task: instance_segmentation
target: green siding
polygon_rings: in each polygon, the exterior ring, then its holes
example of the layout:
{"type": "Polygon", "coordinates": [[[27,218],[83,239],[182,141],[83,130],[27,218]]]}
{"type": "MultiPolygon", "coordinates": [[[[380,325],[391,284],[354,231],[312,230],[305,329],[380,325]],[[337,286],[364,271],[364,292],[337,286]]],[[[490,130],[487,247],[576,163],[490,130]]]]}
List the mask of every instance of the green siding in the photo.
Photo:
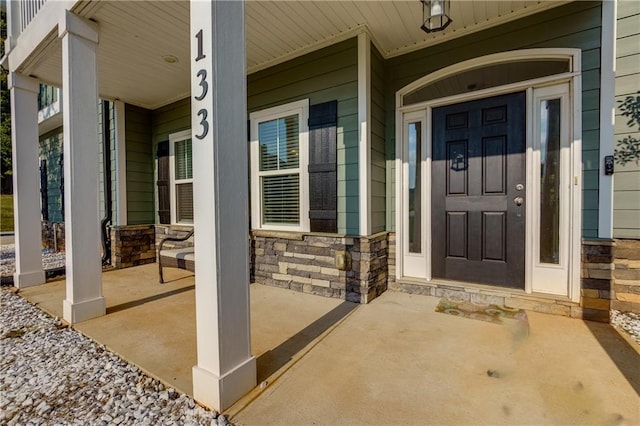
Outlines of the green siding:
{"type": "Polygon", "coordinates": [[[154,194],[155,188],[155,182],[153,166],[154,162],[151,139],[151,111],[127,104],[125,110],[126,165],[127,211],[127,221],[129,225],[142,224],[154,224],[155,210],[154,194]]]}
{"type": "Polygon", "coordinates": [[[338,160],[338,229],[340,233],[359,234],[358,199],[358,150],[357,53],[357,42],[354,38],[255,73],[248,76],[248,106],[249,112],[257,111],[291,102],[308,98],[311,105],[333,100],[338,100],[337,156],[338,160]]]}
{"type": "MultiPolygon", "coordinates": [[[[191,109],[190,98],[185,98],[178,101],[155,110],[151,112],[152,120],[152,158],[154,182],[157,177],[157,161],[155,153],[158,142],[168,141],[171,134],[190,129],[191,125],[191,109]]],[[[147,198],[136,200],[142,204],[152,203],[154,207],[153,212],[154,222],[159,223],[157,211],[157,207],[155,199],[150,200],[147,198]]],[[[154,186],[154,197],[158,196],[154,186]]]]}
{"type": "Polygon", "coordinates": [[[63,175],[63,171],[59,164],[60,155],[63,151],[63,138],[62,127],[57,129],[46,134],[41,137],[39,145],[40,159],[46,160],[47,164],[47,185],[48,207],[49,221],[59,223],[65,221],[62,215],[63,195],[60,187],[63,175]]]}
{"type": "MultiPolygon", "coordinates": [[[[616,53],[616,105],[618,106],[629,96],[640,96],[640,40],[640,2],[618,1],[616,53]]],[[[640,238],[640,161],[624,161],[619,155],[615,167],[614,192],[613,233],[614,237],[625,238],[640,238]]],[[[616,111],[614,138],[617,150],[625,148],[622,142],[625,138],[640,140],[640,129],[637,124],[628,126],[629,117],[623,115],[618,107],[616,111]]]]}
{"type": "MultiPolygon", "coordinates": [[[[395,176],[395,93],[404,86],[439,69],[470,59],[509,50],[550,47],[582,49],[583,97],[583,139],[588,140],[583,149],[583,155],[587,162],[583,169],[584,198],[583,217],[583,237],[598,237],[598,169],[599,141],[600,41],[601,7],[600,2],[576,2],[562,6],[428,48],[387,60],[386,121],[386,153],[388,176],[395,176]]],[[[387,180],[388,208],[395,209],[395,182],[387,180]]],[[[395,228],[392,221],[391,229],[395,228]]]]}
{"type": "MultiPolygon", "coordinates": [[[[117,215],[117,187],[116,164],[117,160],[116,147],[116,125],[115,108],[113,102],[108,102],[108,111],[110,123],[110,136],[109,145],[111,160],[110,170],[111,176],[111,183],[112,217],[111,224],[115,224],[117,215]]],[[[103,126],[103,121],[102,102],[100,102],[98,109],[99,153],[100,153],[99,176],[99,213],[101,221],[105,216],[104,172],[103,161],[104,163],[104,150],[102,138],[103,126]]]]}
{"type": "Polygon", "coordinates": [[[387,209],[386,200],[386,180],[385,147],[385,106],[384,102],[385,80],[384,60],[373,44],[371,47],[371,124],[370,122],[371,133],[371,232],[376,233],[386,230],[387,220],[386,213],[387,209]]]}
{"type": "Polygon", "coordinates": [[[178,101],[153,111],[152,114],[152,137],[154,149],[158,142],[170,140],[168,135],[190,129],[191,125],[191,109],[190,98],[185,98],[178,101]]]}
{"type": "MultiPolygon", "coordinates": [[[[40,158],[47,160],[47,189],[49,222],[64,222],[63,212],[63,193],[60,186],[64,175],[64,171],[59,162],[60,156],[63,152],[63,128],[60,127],[40,137],[40,158]]],[[[99,216],[101,220],[105,215],[104,178],[103,165],[104,159],[102,137],[103,130],[102,123],[102,101],[98,103],[98,136],[99,162],[97,166],[99,171],[99,184],[98,188],[99,206],[99,216]]],[[[112,223],[115,223],[116,211],[116,180],[115,123],[114,105],[110,101],[108,110],[111,118],[110,144],[111,156],[112,205],[112,223]]]]}

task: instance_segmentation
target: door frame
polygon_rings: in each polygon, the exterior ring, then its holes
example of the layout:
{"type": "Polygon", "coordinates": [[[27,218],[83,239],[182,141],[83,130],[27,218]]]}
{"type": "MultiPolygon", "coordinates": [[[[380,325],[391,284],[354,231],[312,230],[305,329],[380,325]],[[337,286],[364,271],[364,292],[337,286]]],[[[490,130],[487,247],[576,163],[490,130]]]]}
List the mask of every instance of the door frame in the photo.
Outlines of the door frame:
{"type": "MultiPolygon", "coordinates": [[[[567,245],[568,278],[566,293],[553,292],[553,297],[579,302],[580,294],[580,264],[582,213],[581,209],[582,197],[582,112],[581,53],[579,49],[527,49],[511,52],[504,52],[473,59],[441,69],[417,80],[396,92],[396,97],[395,224],[397,245],[396,254],[396,280],[432,281],[431,268],[431,190],[432,108],[526,90],[526,180],[525,293],[550,293],[534,286],[534,256],[537,250],[533,250],[536,233],[534,227],[537,223],[537,211],[533,208],[539,197],[534,192],[535,185],[533,171],[538,169],[534,164],[534,140],[536,133],[534,126],[534,105],[536,90],[548,87],[565,85],[568,89],[568,110],[569,156],[567,160],[570,168],[566,176],[569,196],[567,217],[569,234],[567,245]],[[570,72],[495,87],[404,106],[403,96],[417,89],[446,77],[463,71],[495,64],[528,60],[544,60],[554,58],[569,59],[570,72]],[[423,248],[421,256],[407,256],[408,246],[404,213],[407,197],[404,190],[407,186],[408,168],[405,156],[408,148],[405,139],[405,126],[419,119],[425,124],[422,137],[421,184],[423,188],[422,213],[425,217],[422,233],[423,248]]],[[[502,291],[520,291],[497,287],[502,291]]]]}

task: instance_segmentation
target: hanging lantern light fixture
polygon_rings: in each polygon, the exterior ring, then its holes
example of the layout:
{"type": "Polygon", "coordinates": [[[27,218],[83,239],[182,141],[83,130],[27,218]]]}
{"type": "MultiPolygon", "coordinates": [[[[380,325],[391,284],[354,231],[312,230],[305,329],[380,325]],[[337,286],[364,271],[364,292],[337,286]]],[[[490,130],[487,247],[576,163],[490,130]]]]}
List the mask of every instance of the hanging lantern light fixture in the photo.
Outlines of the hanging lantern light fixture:
{"type": "Polygon", "coordinates": [[[449,15],[450,13],[450,0],[419,0],[422,4],[423,22],[421,29],[428,33],[440,31],[444,30],[452,21],[449,15]]]}

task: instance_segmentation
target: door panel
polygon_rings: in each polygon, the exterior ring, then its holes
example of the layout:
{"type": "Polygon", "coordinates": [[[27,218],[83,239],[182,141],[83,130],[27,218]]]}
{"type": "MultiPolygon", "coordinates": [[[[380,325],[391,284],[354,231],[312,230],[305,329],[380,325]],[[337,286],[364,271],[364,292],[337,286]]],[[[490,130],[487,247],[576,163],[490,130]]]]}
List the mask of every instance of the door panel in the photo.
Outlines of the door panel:
{"type": "Polygon", "coordinates": [[[432,277],[488,284],[524,289],[525,193],[525,92],[520,92],[433,109],[432,207],[432,277]]]}

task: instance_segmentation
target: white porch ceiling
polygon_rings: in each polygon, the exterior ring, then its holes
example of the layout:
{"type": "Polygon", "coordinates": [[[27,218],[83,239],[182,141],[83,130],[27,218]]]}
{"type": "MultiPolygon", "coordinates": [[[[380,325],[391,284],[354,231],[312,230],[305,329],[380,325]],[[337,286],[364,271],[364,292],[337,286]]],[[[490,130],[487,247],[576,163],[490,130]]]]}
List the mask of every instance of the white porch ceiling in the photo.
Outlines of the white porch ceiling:
{"type": "MultiPolygon", "coordinates": [[[[425,34],[421,29],[421,5],[418,0],[404,1],[250,1],[246,2],[247,72],[252,73],[319,48],[356,35],[360,31],[367,30],[384,57],[392,57],[556,6],[567,1],[452,1],[451,11],[452,23],[444,32],[425,34]]],[[[72,9],[79,15],[97,22],[101,29],[99,49],[99,89],[101,97],[122,100],[135,105],[153,109],[189,95],[189,1],[151,1],[102,1],[80,2],[72,9]],[[176,64],[168,64],[163,59],[167,54],[179,58],[176,64]]],[[[61,81],[61,50],[59,41],[54,41],[29,68],[28,73],[57,86],[61,81]]]]}

